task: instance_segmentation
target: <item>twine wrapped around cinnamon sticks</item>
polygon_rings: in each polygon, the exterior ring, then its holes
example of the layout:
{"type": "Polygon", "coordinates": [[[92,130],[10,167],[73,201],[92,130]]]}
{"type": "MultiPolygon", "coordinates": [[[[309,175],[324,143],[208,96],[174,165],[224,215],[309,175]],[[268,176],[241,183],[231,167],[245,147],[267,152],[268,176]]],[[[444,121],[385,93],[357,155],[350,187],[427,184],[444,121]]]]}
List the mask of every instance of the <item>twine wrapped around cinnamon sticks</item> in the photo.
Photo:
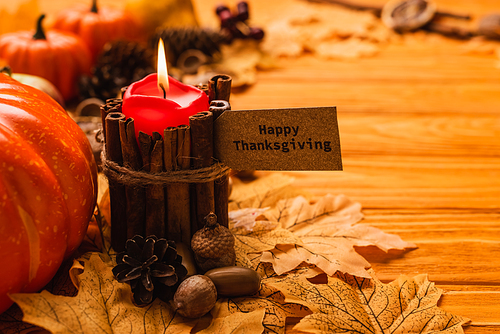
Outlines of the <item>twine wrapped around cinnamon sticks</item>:
{"type": "Polygon", "coordinates": [[[173,183],[202,183],[214,181],[229,173],[230,168],[222,163],[215,163],[207,167],[196,169],[183,170],[155,173],[151,173],[140,171],[135,171],[126,167],[121,166],[115,162],[108,159],[104,151],[100,153],[103,160],[103,169],[108,179],[123,185],[128,185],[142,187],[146,187],[150,185],[160,185],[164,186],[173,183]]]}
{"type": "Polygon", "coordinates": [[[101,108],[105,142],[101,156],[103,173],[107,176],[110,187],[111,235],[112,247],[117,251],[123,251],[127,239],[137,234],[145,236],[152,234],[189,245],[192,235],[203,226],[203,218],[211,212],[215,212],[221,225],[228,226],[229,168],[213,158],[213,122],[223,111],[231,109],[228,102],[230,94],[231,78],[225,75],[220,75],[212,78],[208,83],[206,93],[212,98],[210,110],[191,116],[188,124],[165,129],[163,134],[155,133],[151,136],[141,132],[136,140],[133,118],[127,119],[121,112],[121,99],[108,100],[101,108]]]}

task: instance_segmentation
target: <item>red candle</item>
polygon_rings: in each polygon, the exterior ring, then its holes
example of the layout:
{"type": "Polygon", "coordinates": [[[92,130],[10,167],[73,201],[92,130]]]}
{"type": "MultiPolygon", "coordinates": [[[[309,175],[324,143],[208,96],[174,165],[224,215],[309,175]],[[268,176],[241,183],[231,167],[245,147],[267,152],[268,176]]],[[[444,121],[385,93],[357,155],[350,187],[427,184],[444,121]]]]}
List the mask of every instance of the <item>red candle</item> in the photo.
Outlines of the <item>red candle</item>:
{"type": "Polygon", "coordinates": [[[152,74],[139,81],[132,83],[127,89],[123,96],[122,109],[122,113],[128,118],[134,118],[136,137],[140,130],[150,135],[154,132],[158,132],[163,136],[163,130],[168,127],[174,127],[185,124],[189,124],[189,116],[193,115],[201,111],[207,111],[209,108],[209,103],[208,96],[202,91],[192,86],[184,84],[167,75],[166,63],[163,44],[160,39],[158,63],[158,74],[152,74]]]}
{"type": "Polygon", "coordinates": [[[208,96],[202,91],[192,86],[186,85],[178,81],[173,78],[169,77],[169,90],[165,92],[165,99],[162,91],[158,91],[156,74],[151,74],[143,79],[132,84],[128,87],[123,97],[122,112],[127,118],[131,117],[134,119],[136,135],[137,137],[140,130],[150,135],[154,132],[158,132],[163,136],[163,130],[168,127],[173,127],[185,124],[189,124],[189,116],[193,115],[201,111],[207,111],[209,108],[208,96]]]}

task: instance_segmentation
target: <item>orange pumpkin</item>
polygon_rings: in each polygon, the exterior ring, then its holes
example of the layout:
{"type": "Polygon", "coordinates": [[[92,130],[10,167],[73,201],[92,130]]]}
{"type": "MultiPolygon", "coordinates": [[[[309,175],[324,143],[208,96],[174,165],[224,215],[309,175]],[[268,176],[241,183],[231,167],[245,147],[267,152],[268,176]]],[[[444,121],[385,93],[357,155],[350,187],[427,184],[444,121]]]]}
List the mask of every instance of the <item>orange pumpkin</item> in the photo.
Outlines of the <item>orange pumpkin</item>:
{"type": "Polygon", "coordinates": [[[80,4],[74,7],[63,10],[59,12],[52,26],[55,29],[71,32],[81,37],[91,51],[93,63],[96,60],[104,45],[108,42],[120,39],[135,40],[139,35],[139,25],[124,10],[110,7],[103,7],[98,9],[96,0],[93,0],[92,7],[88,7],[80,4]]]}
{"type": "Polygon", "coordinates": [[[83,239],[95,206],[97,195],[97,170],[91,147],[84,133],[68,115],[64,109],[46,94],[32,87],[20,83],[4,74],[0,74],[0,235],[2,239],[0,243],[0,313],[6,310],[12,303],[7,294],[22,292],[34,292],[46,285],[53,277],[64,259],[77,249],[83,239]]]}
{"type": "Polygon", "coordinates": [[[37,23],[37,29],[35,33],[24,31],[9,33],[0,36],[0,58],[4,58],[7,61],[13,72],[29,74],[41,77],[46,79],[56,86],[65,100],[69,100],[78,93],[77,80],[80,75],[86,73],[90,73],[90,54],[86,46],[81,39],[74,35],[65,32],[53,31],[49,31],[45,33],[42,27],[42,21],[45,16],[41,15],[37,23]]]}

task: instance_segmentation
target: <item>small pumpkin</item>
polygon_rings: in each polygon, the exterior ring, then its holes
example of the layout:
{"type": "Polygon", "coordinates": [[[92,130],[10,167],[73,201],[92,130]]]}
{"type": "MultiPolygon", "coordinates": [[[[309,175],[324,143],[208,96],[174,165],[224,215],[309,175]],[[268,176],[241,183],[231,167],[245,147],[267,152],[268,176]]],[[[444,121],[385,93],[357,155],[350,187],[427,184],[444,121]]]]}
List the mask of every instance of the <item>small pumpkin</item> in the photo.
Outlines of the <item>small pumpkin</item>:
{"type": "Polygon", "coordinates": [[[38,291],[50,281],[57,271],[63,260],[77,249],[84,237],[95,206],[97,195],[97,168],[90,145],[85,135],[62,107],[46,94],[30,86],[22,84],[0,72],[0,235],[2,239],[0,243],[0,313],[5,311],[12,303],[7,294],[38,291]]]}
{"type": "Polygon", "coordinates": [[[65,106],[63,97],[54,85],[47,80],[46,79],[28,74],[24,74],[12,73],[12,72],[9,66],[5,66],[0,68],[0,72],[4,73],[10,76],[14,79],[20,82],[38,89],[49,95],[51,97],[62,106],[65,106]]]}
{"type": "Polygon", "coordinates": [[[41,23],[46,15],[41,15],[37,22],[36,32],[24,31],[9,33],[0,36],[0,57],[7,61],[13,72],[29,74],[44,78],[51,82],[60,92],[65,100],[75,97],[78,92],[77,87],[77,80],[80,75],[86,73],[90,73],[90,54],[86,46],[81,39],[74,35],[58,31],[44,31],[41,23]]]}
{"type": "Polygon", "coordinates": [[[120,39],[134,40],[138,38],[140,28],[134,19],[122,9],[110,7],[104,7],[98,8],[96,0],[93,0],[91,8],[81,4],[65,9],[58,13],[53,23],[53,28],[64,31],[71,32],[81,37],[88,47],[91,52],[92,58],[92,62],[95,62],[104,45],[108,42],[120,39]]]}

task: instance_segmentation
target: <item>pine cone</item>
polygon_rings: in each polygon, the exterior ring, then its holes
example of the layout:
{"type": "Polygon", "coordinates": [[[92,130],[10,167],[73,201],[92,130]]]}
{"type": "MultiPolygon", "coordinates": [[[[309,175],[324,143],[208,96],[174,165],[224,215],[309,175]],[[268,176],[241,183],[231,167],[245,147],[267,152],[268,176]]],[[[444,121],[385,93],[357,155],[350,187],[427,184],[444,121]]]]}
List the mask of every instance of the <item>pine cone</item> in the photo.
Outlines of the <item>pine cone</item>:
{"type": "Polygon", "coordinates": [[[234,265],[236,257],[234,247],[235,239],[229,229],[217,223],[217,216],[213,213],[211,213],[205,217],[206,223],[204,227],[193,235],[191,242],[191,247],[193,251],[196,263],[203,272],[214,268],[234,265]]]}
{"type": "Polygon", "coordinates": [[[97,97],[104,101],[117,96],[121,88],[127,86],[151,73],[155,73],[154,55],[153,51],[136,42],[124,41],[115,41],[105,45],[94,66],[91,71],[92,76],[84,76],[80,78],[79,85],[81,98],[97,97]]]}
{"type": "Polygon", "coordinates": [[[166,301],[172,299],[177,287],[187,274],[187,270],[182,264],[182,257],[177,254],[175,242],[164,239],[159,239],[154,236],[150,236],[145,239],[141,236],[137,235],[131,239],[127,240],[126,247],[126,251],[118,254],[116,259],[117,265],[112,270],[113,274],[119,282],[126,282],[130,284],[136,304],[141,305],[150,304],[157,296],[166,301]]]}
{"type": "Polygon", "coordinates": [[[157,48],[159,39],[162,38],[164,42],[168,61],[177,67],[177,62],[182,53],[191,49],[199,50],[208,57],[212,58],[220,54],[220,44],[226,43],[227,37],[223,34],[212,30],[195,27],[183,27],[179,28],[170,28],[158,30],[151,41],[151,47],[157,48]]]}

